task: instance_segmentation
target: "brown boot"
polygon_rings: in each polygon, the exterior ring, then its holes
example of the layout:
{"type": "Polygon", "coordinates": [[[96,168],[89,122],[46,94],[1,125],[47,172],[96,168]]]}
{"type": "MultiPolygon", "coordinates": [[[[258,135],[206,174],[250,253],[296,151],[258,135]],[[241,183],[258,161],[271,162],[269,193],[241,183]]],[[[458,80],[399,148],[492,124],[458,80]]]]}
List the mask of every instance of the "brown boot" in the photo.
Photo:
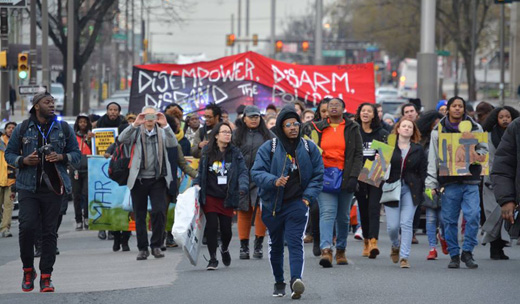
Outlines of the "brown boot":
{"type": "Polygon", "coordinates": [[[362,255],[364,257],[369,257],[369,241],[368,239],[364,239],[364,245],[362,255]]]}
{"type": "Polygon", "coordinates": [[[328,248],[326,249],[322,249],[321,254],[321,256],[319,264],[325,268],[329,268],[332,267],[332,250],[328,248]]]}
{"type": "Polygon", "coordinates": [[[393,263],[398,263],[399,259],[400,249],[399,247],[393,247],[392,245],[391,252],[390,256],[393,263]]]}
{"type": "Polygon", "coordinates": [[[345,249],[337,249],[336,252],[336,261],[337,265],[348,265],[348,262],[345,253],[345,249]]]}
{"type": "Polygon", "coordinates": [[[378,254],[379,256],[379,250],[377,244],[377,239],[373,238],[371,238],[369,244],[369,258],[371,259],[375,259],[378,254]]]}

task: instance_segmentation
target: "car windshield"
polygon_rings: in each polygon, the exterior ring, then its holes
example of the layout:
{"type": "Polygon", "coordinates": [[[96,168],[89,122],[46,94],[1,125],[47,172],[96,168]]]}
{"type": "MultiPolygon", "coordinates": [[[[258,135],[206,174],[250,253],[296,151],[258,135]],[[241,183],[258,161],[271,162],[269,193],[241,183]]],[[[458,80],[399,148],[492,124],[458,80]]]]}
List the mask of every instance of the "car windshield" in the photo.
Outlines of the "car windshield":
{"type": "Polygon", "coordinates": [[[62,86],[58,85],[51,85],[51,94],[64,94],[64,91],[62,86]]]}

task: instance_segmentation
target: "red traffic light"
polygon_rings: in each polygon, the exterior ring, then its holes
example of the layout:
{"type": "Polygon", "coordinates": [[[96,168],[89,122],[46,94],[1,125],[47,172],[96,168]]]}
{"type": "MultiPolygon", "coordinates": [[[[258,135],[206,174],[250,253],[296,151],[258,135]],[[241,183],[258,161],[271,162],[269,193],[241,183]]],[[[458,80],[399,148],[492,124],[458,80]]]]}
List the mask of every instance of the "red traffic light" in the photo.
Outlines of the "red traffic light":
{"type": "Polygon", "coordinates": [[[227,35],[226,36],[226,45],[229,46],[234,46],[236,38],[235,34],[229,34],[227,35]]]}
{"type": "Polygon", "coordinates": [[[303,41],[301,45],[302,47],[303,52],[307,52],[309,49],[309,42],[307,41],[303,41]]]}
{"type": "Polygon", "coordinates": [[[276,52],[281,52],[283,47],[283,42],[280,40],[278,40],[275,45],[276,47],[276,52]]]}

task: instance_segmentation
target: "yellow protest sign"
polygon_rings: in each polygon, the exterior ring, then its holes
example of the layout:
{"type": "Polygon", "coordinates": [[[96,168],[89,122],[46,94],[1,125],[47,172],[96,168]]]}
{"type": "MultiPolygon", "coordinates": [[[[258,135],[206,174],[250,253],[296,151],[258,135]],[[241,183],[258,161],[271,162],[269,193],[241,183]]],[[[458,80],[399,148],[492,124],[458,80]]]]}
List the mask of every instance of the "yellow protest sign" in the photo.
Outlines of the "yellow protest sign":
{"type": "Polygon", "coordinates": [[[363,182],[376,187],[379,187],[384,178],[385,174],[390,168],[390,164],[391,160],[394,150],[396,140],[394,139],[396,138],[395,134],[391,134],[388,139],[389,143],[393,143],[393,145],[386,144],[382,142],[375,140],[372,141],[370,148],[376,150],[379,156],[373,161],[367,159],[362,169],[358,178],[359,181],[363,182]]]}
{"type": "Polygon", "coordinates": [[[489,175],[489,154],[481,155],[477,153],[475,147],[480,143],[488,143],[488,132],[471,132],[472,126],[471,121],[464,121],[459,124],[460,133],[442,133],[442,127],[439,123],[438,131],[439,135],[439,147],[438,151],[439,159],[439,176],[470,176],[474,174],[470,169],[470,165],[482,165],[482,171],[476,173],[480,175],[489,175]]]}
{"type": "Polygon", "coordinates": [[[95,135],[92,148],[92,155],[99,155],[103,156],[110,145],[114,143],[117,136],[118,132],[117,128],[97,128],[92,131],[95,135]]]}

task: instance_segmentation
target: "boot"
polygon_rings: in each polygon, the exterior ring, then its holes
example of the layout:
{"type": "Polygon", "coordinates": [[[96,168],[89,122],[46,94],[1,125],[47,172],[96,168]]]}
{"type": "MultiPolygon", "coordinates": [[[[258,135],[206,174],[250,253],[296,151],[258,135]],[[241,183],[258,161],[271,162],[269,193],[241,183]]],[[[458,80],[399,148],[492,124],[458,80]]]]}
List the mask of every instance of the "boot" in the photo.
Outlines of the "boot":
{"type": "Polygon", "coordinates": [[[114,238],[113,239],[113,251],[116,252],[120,250],[121,248],[121,233],[119,232],[117,232],[113,234],[114,238]]]}
{"type": "Polygon", "coordinates": [[[257,259],[262,259],[263,257],[263,243],[264,237],[260,236],[261,237],[257,236],[255,239],[254,246],[254,250],[253,257],[257,259]]]}
{"type": "Polygon", "coordinates": [[[250,259],[249,248],[249,239],[244,239],[246,240],[240,240],[241,246],[240,250],[240,254],[239,258],[242,259],[250,259]]]}
{"type": "Polygon", "coordinates": [[[466,267],[470,269],[474,269],[478,268],[478,265],[473,258],[472,252],[466,251],[462,251],[461,257],[461,261],[465,263],[466,267]]]}
{"type": "Polygon", "coordinates": [[[501,239],[490,242],[490,258],[493,260],[507,260],[510,258],[504,253],[503,248],[504,243],[501,239]]]}
{"type": "Polygon", "coordinates": [[[322,249],[321,254],[321,256],[319,264],[325,268],[329,268],[332,267],[332,250],[328,248],[324,249],[322,249]]]}
{"type": "Polygon", "coordinates": [[[345,249],[337,249],[336,252],[336,261],[337,265],[348,265],[348,262],[345,253],[345,249]]]}
{"type": "Polygon", "coordinates": [[[400,247],[393,247],[392,245],[391,252],[390,256],[393,263],[398,263],[399,259],[400,251],[400,247]]]}
{"type": "Polygon", "coordinates": [[[371,238],[369,244],[369,258],[371,259],[375,259],[378,254],[379,256],[379,250],[377,244],[377,239],[373,238],[371,238]]]}
{"type": "Polygon", "coordinates": [[[314,237],[313,244],[313,253],[315,257],[320,256],[321,252],[320,245],[320,238],[318,237],[314,237]]]}
{"type": "Polygon", "coordinates": [[[364,239],[364,245],[362,253],[363,258],[364,257],[369,257],[369,241],[368,239],[364,239]]]}

